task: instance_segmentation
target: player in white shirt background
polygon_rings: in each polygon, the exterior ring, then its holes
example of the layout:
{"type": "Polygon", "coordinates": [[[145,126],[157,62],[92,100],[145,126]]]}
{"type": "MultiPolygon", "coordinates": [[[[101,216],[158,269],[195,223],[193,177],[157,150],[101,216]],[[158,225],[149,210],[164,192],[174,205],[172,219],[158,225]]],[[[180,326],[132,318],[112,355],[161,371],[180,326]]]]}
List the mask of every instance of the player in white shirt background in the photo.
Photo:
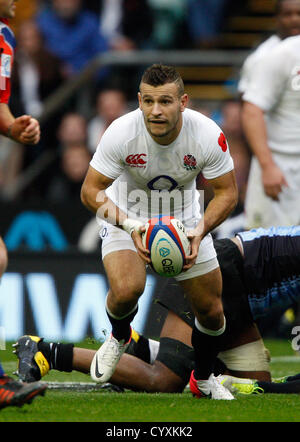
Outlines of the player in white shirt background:
{"type": "Polygon", "coordinates": [[[300,0],[279,0],[277,6],[277,16],[278,32],[261,45],[244,63],[239,88],[243,101],[243,107],[242,116],[244,131],[253,154],[249,176],[245,205],[245,228],[253,228],[259,226],[268,227],[274,225],[287,225],[298,224],[300,220],[299,206],[300,182],[298,175],[300,163],[300,144],[299,140],[300,124],[299,92],[298,88],[299,72],[299,47],[297,41],[289,37],[300,35],[300,0]],[[289,39],[290,43],[284,44],[289,39]]]}
{"type": "Polygon", "coordinates": [[[259,64],[243,97],[244,101],[242,116],[244,131],[255,157],[253,159],[250,172],[245,208],[247,223],[247,227],[251,227],[258,222],[264,226],[277,225],[293,225],[300,222],[300,176],[299,172],[300,168],[300,36],[287,38],[271,51],[259,64]]]}
{"type": "Polygon", "coordinates": [[[277,0],[275,15],[276,17],[276,33],[272,35],[263,42],[248,56],[243,64],[240,75],[240,79],[238,85],[238,91],[242,96],[251,80],[252,74],[255,73],[257,63],[284,39],[293,36],[300,34],[300,0],[277,0]]]}
{"type": "Polygon", "coordinates": [[[186,108],[188,100],[181,77],[174,68],[160,65],[154,65],[145,71],[140,86],[138,109],[114,121],[104,134],[94,155],[82,187],[81,198],[85,206],[107,222],[102,243],[102,258],[110,286],[106,302],[106,310],[112,326],[112,334],[98,350],[91,366],[91,375],[97,382],[106,382],[111,376],[120,357],[127,347],[131,334],[130,324],[137,311],[138,301],[144,290],[146,278],[146,264],[150,262],[149,253],[142,245],[141,235],[147,220],[160,213],[157,195],[161,195],[163,206],[169,201],[168,216],[171,212],[169,196],[177,191],[183,198],[174,198],[173,215],[181,220],[187,229],[191,245],[191,253],[181,274],[177,277],[193,307],[196,317],[193,333],[193,345],[195,350],[196,366],[193,382],[199,396],[211,396],[216,399],[233,399],[232,395],[223,387],[213,375],[213,367],[218,351],[218,342],[226,327],[221,297],[222,279],[210,232],[230,214],[237,202],[237,189],[233,163],[225,137],[221,130],[212,120],[197,112],[186,108]],[[196,186],[196,179],[200,171],[211,184],[215,195],[201,217],[196,186]]]}

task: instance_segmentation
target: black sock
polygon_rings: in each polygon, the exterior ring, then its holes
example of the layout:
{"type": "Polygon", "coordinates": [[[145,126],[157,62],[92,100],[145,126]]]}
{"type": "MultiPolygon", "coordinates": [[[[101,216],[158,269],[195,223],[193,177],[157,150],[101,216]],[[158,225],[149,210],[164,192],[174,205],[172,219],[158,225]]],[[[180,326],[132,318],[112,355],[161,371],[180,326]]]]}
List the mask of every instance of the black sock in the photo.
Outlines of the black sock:
{"type": "Polygon", "coordinates": [[[73,368],[73,352],[74,344],[50,343],[45,342],[41,340],[38,344],[38,348],[42,353],[49,363],[50,369],[55,369],[60,371],[71,372],[73,368]]]}
{"type": "Polygon", "coordinates": [[[209,377],[214,371],[216,360],[219,351],[222,335],[216,336],[212,336],[202,332],[194,325],[192,335],[192,344],[194,348],[195,360],[195,366],[194,375],[195,379],[200,380],[204,380],[209,378],[209,377]]]}
{"type": "Polygon", "coordinates": [[[258,381],[257,384],[260,387],[264,390],[264,393],[268,393],[287,394],[295,394],[300,393],[300,381],[298,380],[293,380],[295,381],[291,381],[282,383],[277,383],[261,381],[258,381]]]}
{"type": "Polygon", "coordinates": [[[126,351],[126,353],[130,354],[140,359],[149,364],[150,364],[150,353],[149,340],[143,336],[139,334],[139,339],[136,341],[132,339],[126,351]]]}
{"type": "Polygon", "coordinates": [[[138,305],[129,315],[122,318],[123,319],[118,319],[111,316],[107,310],[107,313],[108,317],[112,326],[112,333],[113,337],[119,341],[124,340],[125,344],[129,341],[131,334],[131,325],[130,325],[136,314],[138,310],[138,305]]]}
{"type": "Polygon", "coordinates": [[[289,376],[286,378],[286,382],[295,381],[299,381],[300,379],[300,373],[297,373],[299,374],[289,376]]]}

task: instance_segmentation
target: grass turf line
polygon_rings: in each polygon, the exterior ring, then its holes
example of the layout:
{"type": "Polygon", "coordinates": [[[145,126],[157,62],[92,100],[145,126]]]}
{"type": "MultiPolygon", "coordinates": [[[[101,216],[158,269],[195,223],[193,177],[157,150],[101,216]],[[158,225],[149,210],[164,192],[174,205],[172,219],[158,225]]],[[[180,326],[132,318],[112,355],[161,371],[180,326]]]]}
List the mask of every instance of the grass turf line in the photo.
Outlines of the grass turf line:
{"type": "MultiPolygon", "coordinates": [[[[0,411],[0,422],[188,422],[300,422],[300,406],[299,395],[280,395],[240,396],[234,401],[222,401],[198,400],[192,397],[187,391],[182,394],[152,394],[128,392],[122,393],[109,393],[104,391],[86,392],[60,391],[47,390],[45,397],[37,397],[31,405],[25,405],[21,408],[8,407],[0,411]]],[[[53,371],[42,380],[48,381],[75,382],[91,382],[90,377],[76,372],[64,373],[53,371]]],[[[272,371],[274,376],[280,376],[300,372],[300,362],[293,363],[280,361],[271,364],[272,371]]],[[[267,341],[266,346],[271,349],[272,355],[277,356],[294,355],[288,342],[282,341],[267,341]]],[[[10,375],[16,368],[16,358],[11,353],[11,347],[7,344],[7,350],[0,353],[2,364],[10,375]]]]}

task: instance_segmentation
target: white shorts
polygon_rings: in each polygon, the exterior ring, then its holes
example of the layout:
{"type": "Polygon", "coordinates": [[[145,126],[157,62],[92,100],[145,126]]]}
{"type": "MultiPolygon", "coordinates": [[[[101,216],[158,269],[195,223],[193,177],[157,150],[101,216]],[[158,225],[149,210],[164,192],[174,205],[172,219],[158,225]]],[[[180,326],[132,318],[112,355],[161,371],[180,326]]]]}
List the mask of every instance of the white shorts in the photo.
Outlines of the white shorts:
{"type": "Polygon", "coordinates": [[[261,169],[256,157],[252,157],[245,202],[245,228],[248,229],[262,227],[297,225],[300,223],[300,213],[299,209],[300,205],[300,155],[287,155],[276,153],[272,153],[273,159],[282,171],[288,183],[289,187],[284,187],[282,192],[280,193],[278,202],[273,200],[266,195],[262,184],[261,173],[261,169]]]}
{"type": "MultiPolygon", "coordinates": [[[[178,281],[190,279],[207,273],[219,267],[216,252],[213,243],[212,235],[208,234],[203,239],[200,245],[197,259],[195,265],[187,271],[182,272],[174,278],[178,281]]],[[[99,233],[102,240],[102,259],[110,253],[122,250],[131,250],[136,252],[136,248],[132,239],[128,233],[110,224],[103,221],[99,233]]]]}

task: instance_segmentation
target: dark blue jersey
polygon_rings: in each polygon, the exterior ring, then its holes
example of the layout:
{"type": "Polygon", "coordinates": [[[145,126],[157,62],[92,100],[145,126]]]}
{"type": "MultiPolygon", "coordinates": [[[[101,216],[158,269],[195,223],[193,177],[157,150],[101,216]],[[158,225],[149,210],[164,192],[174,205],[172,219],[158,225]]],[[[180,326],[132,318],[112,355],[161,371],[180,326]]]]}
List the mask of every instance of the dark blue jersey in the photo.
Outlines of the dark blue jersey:
{"type": "Polygon", "coordinates": [[[250,307],[254,320],[258,318],[266,315],[271,311],[280,310],[284,311],[300,299],[300,226],[293,226],[289,227],[273,227],[266,229],[261,228],[239,233],[238,235],[242,242],[244,250],[244,281],[250,307]]]}

